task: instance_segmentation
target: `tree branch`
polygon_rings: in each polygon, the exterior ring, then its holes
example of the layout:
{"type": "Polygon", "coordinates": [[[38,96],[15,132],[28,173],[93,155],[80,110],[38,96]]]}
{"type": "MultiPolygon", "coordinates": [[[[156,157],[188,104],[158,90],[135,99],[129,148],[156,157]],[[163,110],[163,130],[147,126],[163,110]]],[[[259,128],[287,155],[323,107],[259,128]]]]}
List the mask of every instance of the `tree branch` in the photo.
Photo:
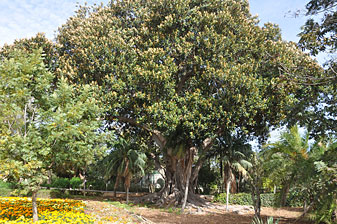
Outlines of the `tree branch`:
{"type": "Polygon", "coordinates": [[[157,130],[153,130],[146,125],[138,123],[135,119],[120,116],[116,116],[112,118],[119,120],[117,121],[127,123],[133,126],[138,127],[142,129],[147,131],[152,134],[152,137],[153,139],[162,150],[165,147],[166,141],[165,137],[161,134],[161,132],[157,130]]]}

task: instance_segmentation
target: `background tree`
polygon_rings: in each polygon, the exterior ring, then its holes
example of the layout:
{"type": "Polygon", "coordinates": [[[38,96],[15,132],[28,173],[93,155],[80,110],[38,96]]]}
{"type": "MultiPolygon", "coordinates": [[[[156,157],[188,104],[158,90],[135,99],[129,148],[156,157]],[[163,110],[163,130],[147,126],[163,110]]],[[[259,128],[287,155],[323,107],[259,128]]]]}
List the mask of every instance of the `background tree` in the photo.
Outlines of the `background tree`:
{"type": "Polygon", "coordinates": [[[121,135],[114,144],[113,149],[107,157],[105,158],[108,162],[106,170],[106,176],[109,180],[113,174],[116,178],[115,180],[114,191],[114,195],[116,198],[116,190],[121,179],[124,178],[124,183],[126,194],[126,204],[129,200],[129,193],[130,185],[133,175],[137,173],[141,173],[141,175],[144,175],[144,170],[146,163],[146,155],[135,148],[136,144],[131,142],[127,140],[121,135]]]}
{"type": "Polygon", "coordinates": [[[253,153],[250,160],[252,165],[248,170],[248,172],[249,176],[248,176],[250,188],[251,188],[251,195],[253,203],[255,215],[254,214],[255,220],[260,220],[261,218],[260,214],[261,210],[261,196],[260,196],[263,185],[262,181],[265,174],[263,167],[263,162],[261,158],[255,153],[253,153]]]}
{"type": "Polygon", "coordinates": [[[323,141],[321,140],[312,145],[308,154],[309,158],[305,162],[299,170],[300,180],[295,182],[292,191],[297,192],[297,199],[304,200],[304,212],[302,216],[309,212],[309,218],[318,223],[333,223],[336,221],[337,207],[337,196],[335,190],[337,186],[337,169],[336,154],[337,150],[336,140],[323,141]]]}
{"type": "Polygon", "coordinates": [[[316,76],[312,73],[308,73],[303,76],[297,76],[295,79],[303,85],[311,85],[316,86],[315,88],[318,95],[308,97],[302,101],[302,104],[290,117],[292,121],[290,125],[293,125],[300,121],[302,125],[307,127],[312,137],[317,137],[317,139],[332,133],[336,136],[337,128],[335,124],[337,115],[337,110],[335,105],[337,104],[337,63],[336,59],[337,41],[336,33],[337,34],[337,0],[310,0],[306,6],[306,15],[310,17],[302,28],[302,32],[299,34],[300,38],[298,45],[303,51],[309,51],[311,55],[316,56],[321,53],[322,58],[323,54],[326,60],[323,64],[324,68],[324,74],[320,77],[316,76]]]}
{"type": "Polygon", "coordinates": [[[308,133],[303,138],[300,133],[298,126],[293,126],[291,129],[281,133],[280,140],[274,143],[267,144],[266,147],[262,153],[263,153],[266,159],[265,166],[270,177],[275,182],[276,186],[278,181],[282,186],[281,193],[280,206],[286,206],[286,202],[287,196],[292,185],[296,181],[302,179],[298,171],[304,167],[303,165],[308,158],[309,145],[308,142],[308,133]]]}
{"type": "Polygon", "coordinates": [[[247,169],[251,167],[251,164],[248,159],[252,151],[249,143],[245,142],[243,133],[228,133],[227,135],[221,138],[217,139],[213,150],[219,160],[220,166],[220,172],[223,184],[226,189],[226,208],[228,211],[229,193],[236,193],[237,187],[237,174],[244,178],[248,177],[247,169]]]}
{"type": "Polygon", "coordinates": [[[89,7],[80,7],[75,16],[71,17],[59,30],[57,41],[60,46],[58,73],[67,75],[73,83],[98,83],[103,102],[109,106],[106,119],[113,124],[124,124],[124,127],[134,126],[142,136],[151,136],[159,146],[164,162],[166,180],[164,188],[149,199],[161,203],[168,203],[173,200],[181,204],[185,195],[187,182],[190,182],[188,192],[188,201],[192,203],[201,202],[194,194],[194,184],[207,153],[217,137],[235,130],[239,130],[250,135],[265,137],[269,126],[278,124],[287,115],[289,110],[301,97],[312,94],[311,86],[301,86],[287,80],[289,74],[319,73],[320,68],[309,57],[301,53],[293,44],[282,41],[279,30],[274,26],[267,24],[262,28],[257,25],[257,20],[250,15],[247,1],[217,0],[210,3],[198,0],[174,1],[159,0],[137,1],[112,1],[107,6],[89,7]]]}
{"type": "Polygon", "coordinates": [[[54,72],[57,66],[58,62],[57,45],[47,38],[46,38],[44,33],[37,33],[34,37],[30,38],[16,39],[13,44],[7,45],[9,44],[5,44],[0,50],[0,58],[4,59],[10,57],[14,49],[18,50],[18,49],[25,52],[29,54],[33,53],[34,50],[42,48],[43,60],[44,65],[48,68],[49,71],[54,72]]]}
{"type": "Polygon", "coordinates": [[[48,177],[48,170],[51,170],[53,165],[68,162],[80,167],[90,163],[100,149],[98,129],[101,123],[98,117],[100,109],[93,97],[95,94],[92,88],[87,85],[77,88],[73,85],[69,85],[65,79],[61,79],[56,85],[52,85],[53,74],[48,71],[44,65],[40,50],[36,50],[31,54],[15,49],[5,58],[0,60],[0,158],[1,164],[0,169],[1,179],[15,181],[32,193],[33,213],[33,222],[38,220],[36,198],[40,186],[48,177]]]}

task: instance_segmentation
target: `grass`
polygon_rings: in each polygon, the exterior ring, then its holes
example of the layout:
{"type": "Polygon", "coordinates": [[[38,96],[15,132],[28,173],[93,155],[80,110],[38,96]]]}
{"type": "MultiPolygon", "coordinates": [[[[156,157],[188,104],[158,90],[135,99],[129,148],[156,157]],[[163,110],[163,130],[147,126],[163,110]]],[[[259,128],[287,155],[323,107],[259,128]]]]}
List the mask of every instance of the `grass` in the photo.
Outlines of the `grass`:
{"type": "Polygon", "coordinates": [[[12,189],[2,188],[0,188],[0,197],[7,197],[11,196],[11,192],[14,191],[12,189]]]}
{"type": "Polygon", "coordinates": [[[0,188],[3,189],[11,189],[12,188],[12,184],[7,182],[5,182],[1,180],[0,181],[0,188]]]}

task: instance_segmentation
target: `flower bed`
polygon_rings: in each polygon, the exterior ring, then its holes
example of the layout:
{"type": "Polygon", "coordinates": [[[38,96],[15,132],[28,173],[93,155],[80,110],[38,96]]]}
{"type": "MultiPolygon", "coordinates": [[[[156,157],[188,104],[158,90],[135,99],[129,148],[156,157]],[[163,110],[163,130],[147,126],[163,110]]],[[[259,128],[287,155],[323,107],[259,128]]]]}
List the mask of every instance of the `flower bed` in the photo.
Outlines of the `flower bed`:
{"type": "MultiPolygon", "coordinates": [[[[81,201],[65,199],[38,199],[37,202],[38,206],[39,222],[37,223],[94,223],[96,219],[84,213],[84,208],[85,204],[81,201]]],[[[0,223],[32,223],[32,203],[30,198],[18,197],[0,197],[0,223]]]]}

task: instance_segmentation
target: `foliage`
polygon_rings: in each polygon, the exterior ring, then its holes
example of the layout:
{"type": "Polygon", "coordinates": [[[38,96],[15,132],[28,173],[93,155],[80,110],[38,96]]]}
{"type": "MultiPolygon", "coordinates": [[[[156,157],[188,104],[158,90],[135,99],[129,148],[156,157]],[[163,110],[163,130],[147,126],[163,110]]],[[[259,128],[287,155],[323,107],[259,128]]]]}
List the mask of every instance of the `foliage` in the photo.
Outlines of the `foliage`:
{"type": "Polygon", "coordinates": [[[203,191],[202,193],[204,194],[208,194],[212,191],[213,194],[217,189],[217,184],[215,184],[218,176],[219,176],[217,172],[212,168],[211,167],[211,163],[207,162],[205,162],[201,168],[199,172],[198,180],[198,184],[202,187],[203,191]],[[214,187],[215,185],[216,189],[214,189],[214,187]]]}
{"type": "Polygon", "coordinates": [[[303,169],[307,164],[308,156],[309,158],[308,151],[309,147],[308,140],[309,136],[306,133],[303,138],[299,131],[298,126],[293,126],[292,128],[281,133],[280,140],[276,142],[265,145],[262,154],[265,157],[264,168],[266,171],[266,175],[271,179],[274,185],[281,185],[282,189],[280,196],[280,205],[285,207],[287,197],[289,190],[296,181],[301,180],[302,176],[298,171],[303,169]]]}
{"type": "Polygon", "coordinates": [[[304,107],[292,115],[292,124],[296,123],[300,121],[302,125],[306,125],[312,136],[317,137],[321,137],[325,136],[329,133],[333,133],[336,135],[337,131],[334,118],[337,116],[337,110],[335,106],[337,103],[337,63],[336,59],[337,41],[336,35],[337,31],[336,21],[337,19],[337,0],[310,0],[306,5],[306,14],[309,18],[302,28],[302,32],[299,33],[300,39],[298,45],[302,50],[309,51],[311,55],[316,56],[321,53],[325,60],[324,65],[325,70],[321,77],[314,77],[314,74],[309,73],[305,76],[297,77],[299,81],[304,85],[315,85],[317,90],[320,94],[315,97],[310,97],[303,101],[304,107]]]}
{"type": "Polygon", "coordinates": [[[130,136],[119,136],[118,140],[114,141],[113,149],[112,150],[105,159],[107,162],[105,169],[105,178],[110,179],[114,175],[116,176],[115,183],[115,197],[116,195],[116,190],[118,183],[121,178],[124,178],[124,183],[125,189],[127,193],[126,198],[127,196],[127,204],[128,202],[128,195],[132,179],[134,174],[139,174],[144,175],[144,169],[146,162],[146,157],[145,153],[141,152],[135,148],[137,145],[130,136]]]}
{"type": "MultiPolygon", "coordinates": [[[[253,205],[253,200],[252,202],[251,194],[247,193],[239,193],[235,194],[231,194],[229,197],[229,204],[248,205],[253,205]]],[[[261,206],[268,207],[273,207],[275,203],[275,195],[271,193],[266,193],[268,194],[261,194],[261,206]]],[[[215,196],[213,201],[217,202],[226,203],[226,193],[220,193],[222,194],[215,195],[215,196]]]]}
{"type": "Polygon", "coordinates": [[[281,139],[277,142],[269,145],[264,149],[263,153],[266,157],[265,167],[270,177],[276,182],[281,183],[286,191],[281,191],[281,198],[285,206],[287,191],[291,191],[290,204],[295,203],[295,205],[305,205],[305,212],[311,212],[311,217],[318,223],[322,222],[329,223],[334,222],[334,213],[336,213],[336,204],[337,172],[337,165],[336,161],[337,155],[337,147],[336,140],[323,140],[318,141],[309,148],[308,143],[308,134],[303,137],[299,134],[298,128],[296,126],[281,134],[281,139]]]}
{"type": "Polygon", "coordinates": [[[36,36],[30,38],[18,39],[14,40],[14,43],[10,45],[5,44],[0,50],[0,60],[2,60],[6,58],[10,58],[14,50],[19,50],[26,53],[27,54],[31,54],[37,49],[42,49],[43,55],[43,62],[44,64],[49,70],[50,71],[54,72],[57,65],[58,58],[57,51],[57,46],[52,41],[47,38],[46,38],[44,33],[37,33],[36,36]]]}
{"type": "MultiPolygon", "coordinates": [[[[273,217],[269,217],[266,221],[265,223],[262,218],[259,218],[255,216],[252,222],[252,224],[265,224],[263,223],[268,224],[274,224],[274,220],[273,217]]],[[[275,224],[278,224],[279,220],[277,220],[279,219],[275,220],[275,224]]]]}
{"type": "MultiPolygon", "coordinates": [[[[71,17],[59,30],[57,41],[59,45],[59,66],[56,71],[66,75],[73,83],[96,83],[100,88],[101,99],[107,107],[106,120],[115,126],[130,130],[140,136],[152,137],[162,149],[161,156],[167,161],[174,161],[187,155],[189,149],[195,146],[201,159],[210,147],[202,147],[205,140],[212,139],[238,129],[247,135],[253,135],[261,138],[265,137],[269,126],[279,124],[289,112],[291,107],[298,103],[303,96],[312,94],[312,87],[299,85],[294,82],[289,82],[290,74],[317,74],[320,70],[319,66],[306,55],[301,53],[294,44],[282,41],[279,29],[268,23],[262,28],[257,25],[257,19],[250,15],[247,1],[219,0],[210,2],[197,0],[149,1],[136,0],[134,1],[112,1],[106,6],[80,7],[75,16],[71,17]]],[[[184,179],[173,183],[184,183],[184,179]]],[[[171,175],[176,177],[189,175],[171,175]]]]}
{"type": "Polygon", "coordinates": [[[0,99],[2,103],[0,121],[1,128],[0,137],[2,178],[20,180],[20,183],[34,189],[42,183],[47,177],[46,171],[51,168],[53,164],[72,164],[72,166],[82,166],[91,162],[92,157],[99,150],[96,143],[99,136],[95,132],[98,128],[100,123],[97,119],[99,110],[95,100],[92,96],[92,89],[88,86],[78,89],[66,83],[66,79],[61,79],[55,87],[51,82],[54,77],[47,70],[42,62],[41,52],[37,51],[30,55],[25,55],[19,51],[13,51],[12,58],[4,59],[1,63],[0,99]]]}
{"type": "Polygon", "coordinates": [[[306,24],[304,25],[300,34],[301,40],[300,38],[299,44],[302,48],[310,50],[310,54],[317,55],[320,51],[325,51],[331,53],[337,51],[337,40],[335,36],[337,33],[337,29],[335,24],[337,17],[336,12],[337,4],[337,0],[311,0],[306,4],[307,15],[314,15],[323,14],[323,16],[319,19],[322,20],[318,22],[311,18],[307,20],[306,24]]]}
{"type": "MultiPolygon", "coordinates": [[[[41,184],[47,180],[49,172],[55,166],[63,166],[70,170],[85,166],[93,161],[94,155],[98,154],[103,147],[99,144],[103,136],[97,131],[101,124],[99,117],[101,110],[94,97],[93,88],[88,85],[76,86],[68,84],[66,79],[62,78],[54,84],[53,80],[54,76],[46,69],[41,56],[41,50],[33,50],[33,54],[27,54],[23,51],[14,48],[7,58],[3,58],[0,62],[0,114],[0,179],[16,182],[27,191],[31,193],[34,200],[41,184]]],[[[38,214],[34,214],[35,221],[38,214]]]]}
{"type": "Polygon", "coordinates": [[[311,218],[317,223],[335,223],[337,220],[337,195],[336,191],[337,187],[337,144],[336,140],[327,145],[321,145],[324,150],[319,160],[314,162],[314,174],[306,180],[312,184],[305,188],[305,191],[310,198],[312,202],[312,206],[313,210],[311,214],[311,218]]]}
{"type": "Polygon", "coordinates": [[[53,180],[51,184],[51,187],[58,188],[66,188],[66,189],[70,187],[70,180],[67,178],[62,178],[58,177],[54,179],[53,180]]]}
{"type": "Polygon", "coordinates": [[[78,177],[74,177],[70,179],[70,186],[74,189],[79,189],[82,183],[82,180],[78,177]]]}
{"type": "Polygon", "coordinates": [[[12,189],[4,188],[0,188],[0,197],[10,197],[13,190],[12,189]]]}
{"type": "Polygon", "coordinates": [[[12,187],[12,183],[9,183],[2,180],[0,180],[0,189],[4,189],[3,188],[7,189],[11,189],[12,187]]]}

